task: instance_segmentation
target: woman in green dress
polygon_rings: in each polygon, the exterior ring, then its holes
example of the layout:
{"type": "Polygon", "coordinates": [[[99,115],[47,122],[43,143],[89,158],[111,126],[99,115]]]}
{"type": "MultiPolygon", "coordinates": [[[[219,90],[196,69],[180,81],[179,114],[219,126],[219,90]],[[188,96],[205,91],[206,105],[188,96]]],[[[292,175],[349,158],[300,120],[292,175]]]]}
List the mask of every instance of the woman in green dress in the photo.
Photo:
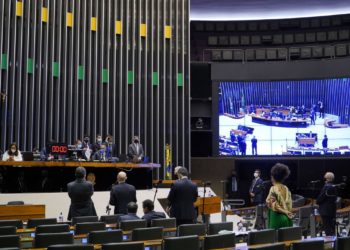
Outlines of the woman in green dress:
{"type": "Polygon", "coordinates": [[[271,170],[271,180],[273,185],[270,189],[266,202],[268,209],[268,228],[274,229],[278,229],[284,227],[289,227],[293,226],[292,220],[293,216],[292,209],[292,201],[291,194],[287,186],[282,184],[285,179],[289,176],[290,172],[289,168],[285,165],[280,163],[276,163],[271,170]]]}

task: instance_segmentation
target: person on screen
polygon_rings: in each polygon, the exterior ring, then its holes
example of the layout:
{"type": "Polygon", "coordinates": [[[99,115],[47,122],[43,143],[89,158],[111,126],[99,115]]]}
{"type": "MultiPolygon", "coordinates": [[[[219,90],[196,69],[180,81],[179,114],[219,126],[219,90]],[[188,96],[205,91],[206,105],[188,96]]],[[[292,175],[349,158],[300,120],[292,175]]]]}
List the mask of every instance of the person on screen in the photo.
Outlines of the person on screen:
{"type": "Polygon", "coordinates": [[[234,131],[230,131],[230,138],[232,143],[234,143],[236,141],[236,137],[234,131]]]}
{"type": "Polygon", "coordinates": [[[19,149],[18,148],[16,143],[11,143],[7,151],[5,151],[2,157],[2,160],[5,161],[23,161],[23,158],[21,153],[19,149]]]}
{"type": "Polygon", "coordinates": [[[129,145],[128,152],[129,157],[131,158],[133,162],[141,162],[144,156],[144,152],[142,144],[140,144],[140,142],[139,137],[135,135],[133,138],[132,143],[129,145]]]}
{"type": "Polygon", "coordinates": [[[241,142],[240,151],[241,149],[241,155],[245,155],[244,156],[246,155],[246,151],[247,145],[244,138],[243,139],[241,142]]]}
{"type": "Polygon", "coordinates": [[[324,137],[322,141],[322,146],[325,151],[328,147],[328,139],[327,135],[324,135],[324,137]]]}
{"type": "Polygon", "coordinates": [[[257,155],[257,143],[258,141],[254,135],[252,139],[251,138],[252,148],[252,155],[257,155]]]}
{"type": "Polygon", "coordinates": [[[315,125],[316,115],[316,113],[313,108],[310,113],[311,125],[315,125]]]}

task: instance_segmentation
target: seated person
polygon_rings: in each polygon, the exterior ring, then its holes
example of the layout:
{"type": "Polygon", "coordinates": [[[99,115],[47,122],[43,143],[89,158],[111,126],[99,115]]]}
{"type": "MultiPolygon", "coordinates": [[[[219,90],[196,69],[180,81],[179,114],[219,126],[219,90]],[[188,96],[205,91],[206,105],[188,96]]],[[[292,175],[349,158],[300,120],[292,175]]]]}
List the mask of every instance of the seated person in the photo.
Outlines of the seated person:
{"type": "Polygon", "coordinates": [[[134,136],[132,141],[133,141],[129,146],[128,151],[128,155],[134,163],[135,162],[141,162],[144,156],[144,152],[142,144],[140,144],[140,141],[138,136],[134,136]]]}
{"type": "Polygon", "coordinates": [[[153,219],[166,218],[165,214],[162,212],[155,212],[154,209],[154,203],[150,200],[148,199],[143,201],[143,206],[144,216],[141,218],[144,219],[147,221],[147,225],[150,227],[151,226],[151,222],[153,219]]]}
{"type": "Polygon", "coordinates": [[[9,149],[3,153],[2,160],[5,161],[23,161],[22,155],[20,151],[19,151],[16,143],[12,143],[11,145],[10,143],[9,149]]]}
{"type": "Polygon", "coordinates": [[[140,220],[140,218],[136,215],[138,207],[138,205],[134,202],[129,202],[127,206],[127,212],[129,212],[125,215],[120,216],[119,220],[120,222],[124,221],[135,220],[140,220]]]}
{"type": "Polygon", "coordinates": [[[106,145],[102,144],[101,146],[100,144],[100,149],[94,153],[93,158],[92,156],[93,160],[105,161],[107,160],[106,151],[106,145]]]}

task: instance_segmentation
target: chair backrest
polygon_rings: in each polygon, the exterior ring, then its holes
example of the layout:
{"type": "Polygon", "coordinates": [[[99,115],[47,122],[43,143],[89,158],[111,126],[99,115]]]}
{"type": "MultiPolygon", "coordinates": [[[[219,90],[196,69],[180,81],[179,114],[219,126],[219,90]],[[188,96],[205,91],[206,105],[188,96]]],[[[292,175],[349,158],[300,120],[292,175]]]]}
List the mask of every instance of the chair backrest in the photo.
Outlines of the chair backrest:
{"type": "Polygon", "coordinates": [[[147,226],[147,221],[145,220],[132,220],[128,221],[124,221],[120,222],[120,229],[122,229],[124,231],[130,231],[137,228],[146,228],[147,226]]]}
{"type": "Polygon", "coordinates": [[[142,228],[134,229],[132,232],[132,240],[135,241],[136,241],[155,240],[164,238],[163,237],[163,228],[161,227],[152,227],[148,228],[142,228]]]}
{"type": "Polygon", "coordinates": [[[23,228],[23,224],[22,220],[0,220],[0,227],[7,226],[14,226],[18,228],[16,229],[21,229],[23,228]]]}
{"type": "Polygon", "coordinates": [[[123,214],[116,214],[114,215],[104,215],[100,217],[100,221],[103,222],[105,222],[107,224],[115,224],[119,223],[119,220],[120,216],[125,215],[123,214]]]}
{"type": "Polygon", "coordinates": [[[206,235],[206,228],[205,224],[183,224],[178,227],[178,231],[177,235],[180,236],[186,236],[195,235],[202,236],[206,235]]]}
{"type": "Polygon", "coordinates": [[[50,225],[57,224],[57,219],[55,218],[41,218],[37,219],[29,219],[27,224],[27,228],[34,228],[41,225],[50,225]]]}
{"type": "Polygon", "coordinates": [[[56,224],[52,225],[40,225],[36,227],[36,234],[45,233],[52,233],[69,232],[70,230],[69,225],[67,224],[56,224]]]}
{"type": "Polygon", "coordinates": [[[91,232],[92,231],[97,231],[104,230],[106,229],[105,224],[104,222],[85,222],[81,223],[77,223],[75,226],[75,233],[76,235],[83,234],[87,234],[91,232]]]}
{"type": "Polygon", "coordinates": [[[220,231],[225,230],[229,231],[233,231],[233,223],[231,222],[223,222],[219,223],[210,223],[209,226],[208,234],[211,235],[218,234],[220,231]]]}
{"type": "Polygon", "coordinates": [[[52,245],[47,248],[49,250],[94,250],[94,245],[90,244],[61,244],[59,245],[52,245]]]}
{"type": "Polygon", "coordinates": [[[285,250],[286,248],[284,243],[277,243],[269,245],[268,245],[257,247],[248,247],[248,250],[285,250]]]}
{"type": "Polygon", "coordinates": [[[175,250],[184,249],[199,250],[199,237],[197,236],[185,236],[181,237],[173,237],[165,238],[163,242],[163,250],[175,250]]]}
{"type": "Polygon", "coordinates": [[[6,248],[4,247],[11,248],[9,247],[19,248],[20,246],[20,236],[18,235],[3,235],[5,236],[0,236],[1,247],[6,248]]]}
{"type": "Polygon", "coordinates": [[[10,201],[6,204],[9,205],[24,205],[24,201],[10,201]]]}
{"type": "Polygon", "coordinates": [[[301,240],[302,238],[302,228],[300,227],[284,227],[286,228],[281,228],[277,230],[277,240],[278,242],[296,240],[301,240]]]}
{"type": "Polygon", "coordinates": [[[115,243],[103,244],[101,250],[144,250],[144,243],[142,242],[126,242],[124,243],[115,243]]]}
{"type": "Polygon", "coordinates": [[[172,228],[176,228],[176,219],[174,218],[162,218],[160,219],[153,219],[151,222],[151,226],[154,227],[172,228]]]}
{"type": "Polygon", "coordinates": [[[37,234],[35,238],[35,244],[34,244],[36,248],[46,248],[51,245],[64,244],[73,244],[73,234],[69,233],[45,233],[41,234],[37,234]]]}
{"type": "Polygon", "coordinates": [[[324,241],[322,240],[316,240],[314,241],[304,241],[296,242],[291,244],[291,250],[323,250],[324,248],[324,241]]]}
{"type": "Polygon", "coordinates": [[[204,237],[204,250],[214,249],[223,248],[231,248],[235,247],[235,234],[233,233],[227,233],[229,234],[225,234],[209,235],[204,237]]]}
{"type": "Polygon", "coordinates": [[[16,227],[14,226],[3,226],[5,227],[0,227],[0,235],[16,235],[16,227]]]}
{"type": "Polygon", "coordinates": [[[90,222],[98,222],[98,216],[80,216],[78,217],[73,217],[72,220],[72,225],[76,225],[77,223],[90,222]]]}
{"type": "Polygon", "coordinates": [[[340,237],[338,238],[337,239],[335,245],[335,250],[349,250],[350,248],[350,237],[340,237]]]}
{"type": "Polygon", "coordinates": [[[262,244],[275,243],[276,241],[276,231],[273,229],[265,229],[267,230],[253,231],[252,231],[248,233],[248,237],[247,244],[249,245],[262,244]]]}
{"type": "Polygon", "coordinates": [[[88,242],[92,244],[98,244],[115,243],[122,242],[123,238],[123,235],[122,230],[118,230],[114,230],[106,231],[105,230],[99,231],[91,231],[88,236],[88,242]]]}

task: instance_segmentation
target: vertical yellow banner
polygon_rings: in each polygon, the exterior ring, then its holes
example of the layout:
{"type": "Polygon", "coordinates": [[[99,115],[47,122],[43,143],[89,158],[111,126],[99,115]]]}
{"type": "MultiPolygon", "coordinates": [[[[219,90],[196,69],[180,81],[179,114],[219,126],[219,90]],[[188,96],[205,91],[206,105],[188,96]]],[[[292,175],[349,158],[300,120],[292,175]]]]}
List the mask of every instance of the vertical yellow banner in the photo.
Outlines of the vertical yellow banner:
{"type": "Polygon", "coordinates": [[[67,12],[66,19],[66,23],[67,27],[73,27],[73,13],[69,12],[67,12]]]}
{"type": "Polygon", "coordinates": [[[172,35],[172,27],[167,25],[166,27],[165,25],[165,30],[164,31],[165,37],[166,39],[170,39],[172,35]]]}
{"type": "Polygon", "coordinates": [[[115,31],[117,35],[121,35],[122,33],[122,22],[120,21],[116,21],[115,24],[115,31]]]}
{"type": "Polygon", "coordinates": [[[147,28],[146,24],[142,23],[141,25],[140,23],[140,36],[142,37],[146,37],[147,33],[147,28]]]}
{"type": "Polygon", "coordinates": [[[19,1],[16,1],[16,16],[21,17],[23,14],[23,3],[19,1]]]}
{"type": "Polygon", "coordinates": [[[93,31],[97,31],[97,18],[96,17],[92,17],[91,20],[91,30],[93,31]]]}
{"type": "Polygon", "coordinates": [[[43,23],[44,22],[48,22],[48,9],[46,7],[42,7],[41,18],[43,23]]]}

